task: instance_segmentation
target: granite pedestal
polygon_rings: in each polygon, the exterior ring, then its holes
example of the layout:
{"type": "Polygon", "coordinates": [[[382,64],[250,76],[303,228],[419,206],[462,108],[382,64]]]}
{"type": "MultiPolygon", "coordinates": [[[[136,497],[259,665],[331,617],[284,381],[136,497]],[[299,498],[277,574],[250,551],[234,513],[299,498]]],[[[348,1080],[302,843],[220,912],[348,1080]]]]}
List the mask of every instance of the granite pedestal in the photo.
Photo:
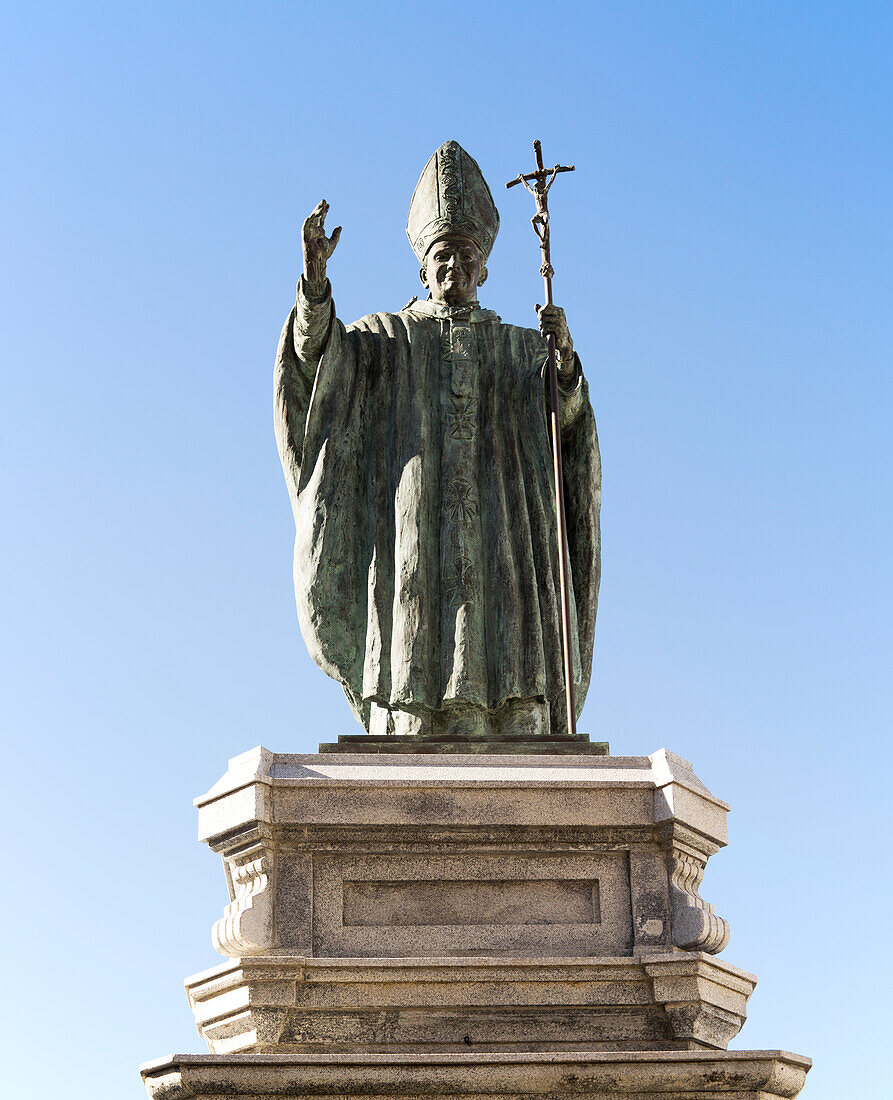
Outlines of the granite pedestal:
{"type": "Polygon", "coordinates": [[[755,977],[713,957],[728,943],[729,926],[698,893],[708,858],[726,843],[726,806],[698,780],[687,761],[665,750],[646,756],[378,753],[277,755],[260,747],[232,760],[226,775],[197,802],[200,838],[222,857],[231,899],[211,936],[225,962],[186,980],[187,994],[211,1055],[175,1057],[143,1067],[152,1097],[293,1095],[432,1096],[586,1095],[679,1098],[796,1096],[810,1062],[781,1052],[726,1052],[743,1024],[755,977]]]}

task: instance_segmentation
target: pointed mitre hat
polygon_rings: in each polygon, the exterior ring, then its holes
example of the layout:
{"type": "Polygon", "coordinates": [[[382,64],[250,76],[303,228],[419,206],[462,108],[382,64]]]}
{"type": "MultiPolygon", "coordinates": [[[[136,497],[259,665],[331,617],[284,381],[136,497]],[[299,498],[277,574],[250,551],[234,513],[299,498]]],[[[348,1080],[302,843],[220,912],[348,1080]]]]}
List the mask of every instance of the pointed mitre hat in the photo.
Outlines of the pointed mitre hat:
{"type": "Polygon", "coordinates": [[[489,188],[476,161],[454,140],[446,142],[431,156],[422,173],[411,200],[406,229],[410,243],[420,262],[435,241],[449,234],[462,234],[472,239],[479,246],[485,261],[489,255],[499,228],[499,216],[489,188]]]}

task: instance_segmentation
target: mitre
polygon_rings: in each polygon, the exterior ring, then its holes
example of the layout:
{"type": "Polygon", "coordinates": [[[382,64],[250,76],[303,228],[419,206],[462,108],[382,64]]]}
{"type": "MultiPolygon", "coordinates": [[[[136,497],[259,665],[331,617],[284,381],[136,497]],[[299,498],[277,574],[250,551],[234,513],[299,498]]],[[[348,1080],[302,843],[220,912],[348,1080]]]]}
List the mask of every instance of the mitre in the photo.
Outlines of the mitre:
{"type": "Polygon", "coordinates": [[[406,229],[410,244],[421,262],[433,243],[448,234],[461,234],[470,238],[478,245],[485,261],[491,251],[499,226],[499,216],[489,188],[476,161],[455,141],[446,141],[431,157],[421,175],[411,200],[406,229]]]}

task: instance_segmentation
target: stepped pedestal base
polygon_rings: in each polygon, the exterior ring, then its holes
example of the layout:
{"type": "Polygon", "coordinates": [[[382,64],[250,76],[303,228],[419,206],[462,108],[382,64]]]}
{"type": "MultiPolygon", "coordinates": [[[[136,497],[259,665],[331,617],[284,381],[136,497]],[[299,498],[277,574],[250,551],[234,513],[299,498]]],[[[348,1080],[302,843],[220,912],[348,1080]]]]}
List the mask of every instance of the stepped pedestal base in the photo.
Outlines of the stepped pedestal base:
{"type": "Polygon", "coordinates": [[[802,1088],[811,1060],[781,1051],[739,1051],[731,1052],[685,1052],[393,1055],[179,1055],[146,1064],[141,1070],[151,1100],[186,1100],[195,1096],[211,1100],[269,1100],[273,1097],[302,1097],[306,1100],[361,1097],[372,1100],[418,1100],[443,1096],[444,1100],[517,1100],[527,1098],[607,1100],[616,1097],[638,1100],[759,1100],[796,1097],[802,1088]]]}
{"type": "Polygon", "coordinates": [[[778,1051],[725,1051],[744,1022],[755,976],[714,958],[728,943],[729,925],[698,892],[707,861],[726,841],[726,805],[706,788],[687,761],[664,749],[648,757],[609,757],[585,740],[492,746],[447,739],[434,750],[405,738],[344,738],[321,754],[274,754],[261,747],[233,759],[227,772],[198,802],[200,836],[223,860],[230,901],[212,930],[212,942],[226,961],[187,980],[185,987],[209,1055],[182,1055],[148,1064],[142,1071],[151,1100],[272,1100],[277,1097],[383,1100],[572,1100],[767,1100],[798,1095],[810,1060],[778,1051]]]}
{"type": "Polygon", "coordinates": [[[238,958],[186,980],[186,987],[200,1033],[213,1053],[426,1053],[673,1050],[724,1049],[744,1024],[747,1000],[756,983],[754,976],[702,953],[677,952],[637,958],[499,959],[495,958],[325,959],[265,956],[238,958]]]}

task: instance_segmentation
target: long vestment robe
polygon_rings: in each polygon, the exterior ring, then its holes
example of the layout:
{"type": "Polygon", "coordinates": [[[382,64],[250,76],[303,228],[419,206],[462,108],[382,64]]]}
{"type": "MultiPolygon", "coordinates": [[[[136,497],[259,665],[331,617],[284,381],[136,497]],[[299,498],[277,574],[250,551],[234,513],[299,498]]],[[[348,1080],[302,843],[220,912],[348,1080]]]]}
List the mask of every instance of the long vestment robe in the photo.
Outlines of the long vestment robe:
{"type": "MultiPolygon", "coordinates": [[[[310,653],[323,670],[341,682],[357,717],[368,728],[372,704],[425,716],[454,707],[478,707],[491,712],[517,700],[550,703],[552,733],[565,733],[555,501],[543,382],[546,345],[538,331],[509,325],[477,305],[453,308],[431,301],[414,303],[399,312],[371,314],[346,327],[337,319],[329,292],[316,301],[306,298],[302,279],[295,308],[283,328],[276,363],[276,435],[296,523],[294,574],[299,621],[310,653]]],[[[599,574],[600,463],[596,431],[586,383],[577,360],[575,380],[563,393],[561,418],[572,591],[573,657],[578,714],[590,680],[599,574]]]]}

